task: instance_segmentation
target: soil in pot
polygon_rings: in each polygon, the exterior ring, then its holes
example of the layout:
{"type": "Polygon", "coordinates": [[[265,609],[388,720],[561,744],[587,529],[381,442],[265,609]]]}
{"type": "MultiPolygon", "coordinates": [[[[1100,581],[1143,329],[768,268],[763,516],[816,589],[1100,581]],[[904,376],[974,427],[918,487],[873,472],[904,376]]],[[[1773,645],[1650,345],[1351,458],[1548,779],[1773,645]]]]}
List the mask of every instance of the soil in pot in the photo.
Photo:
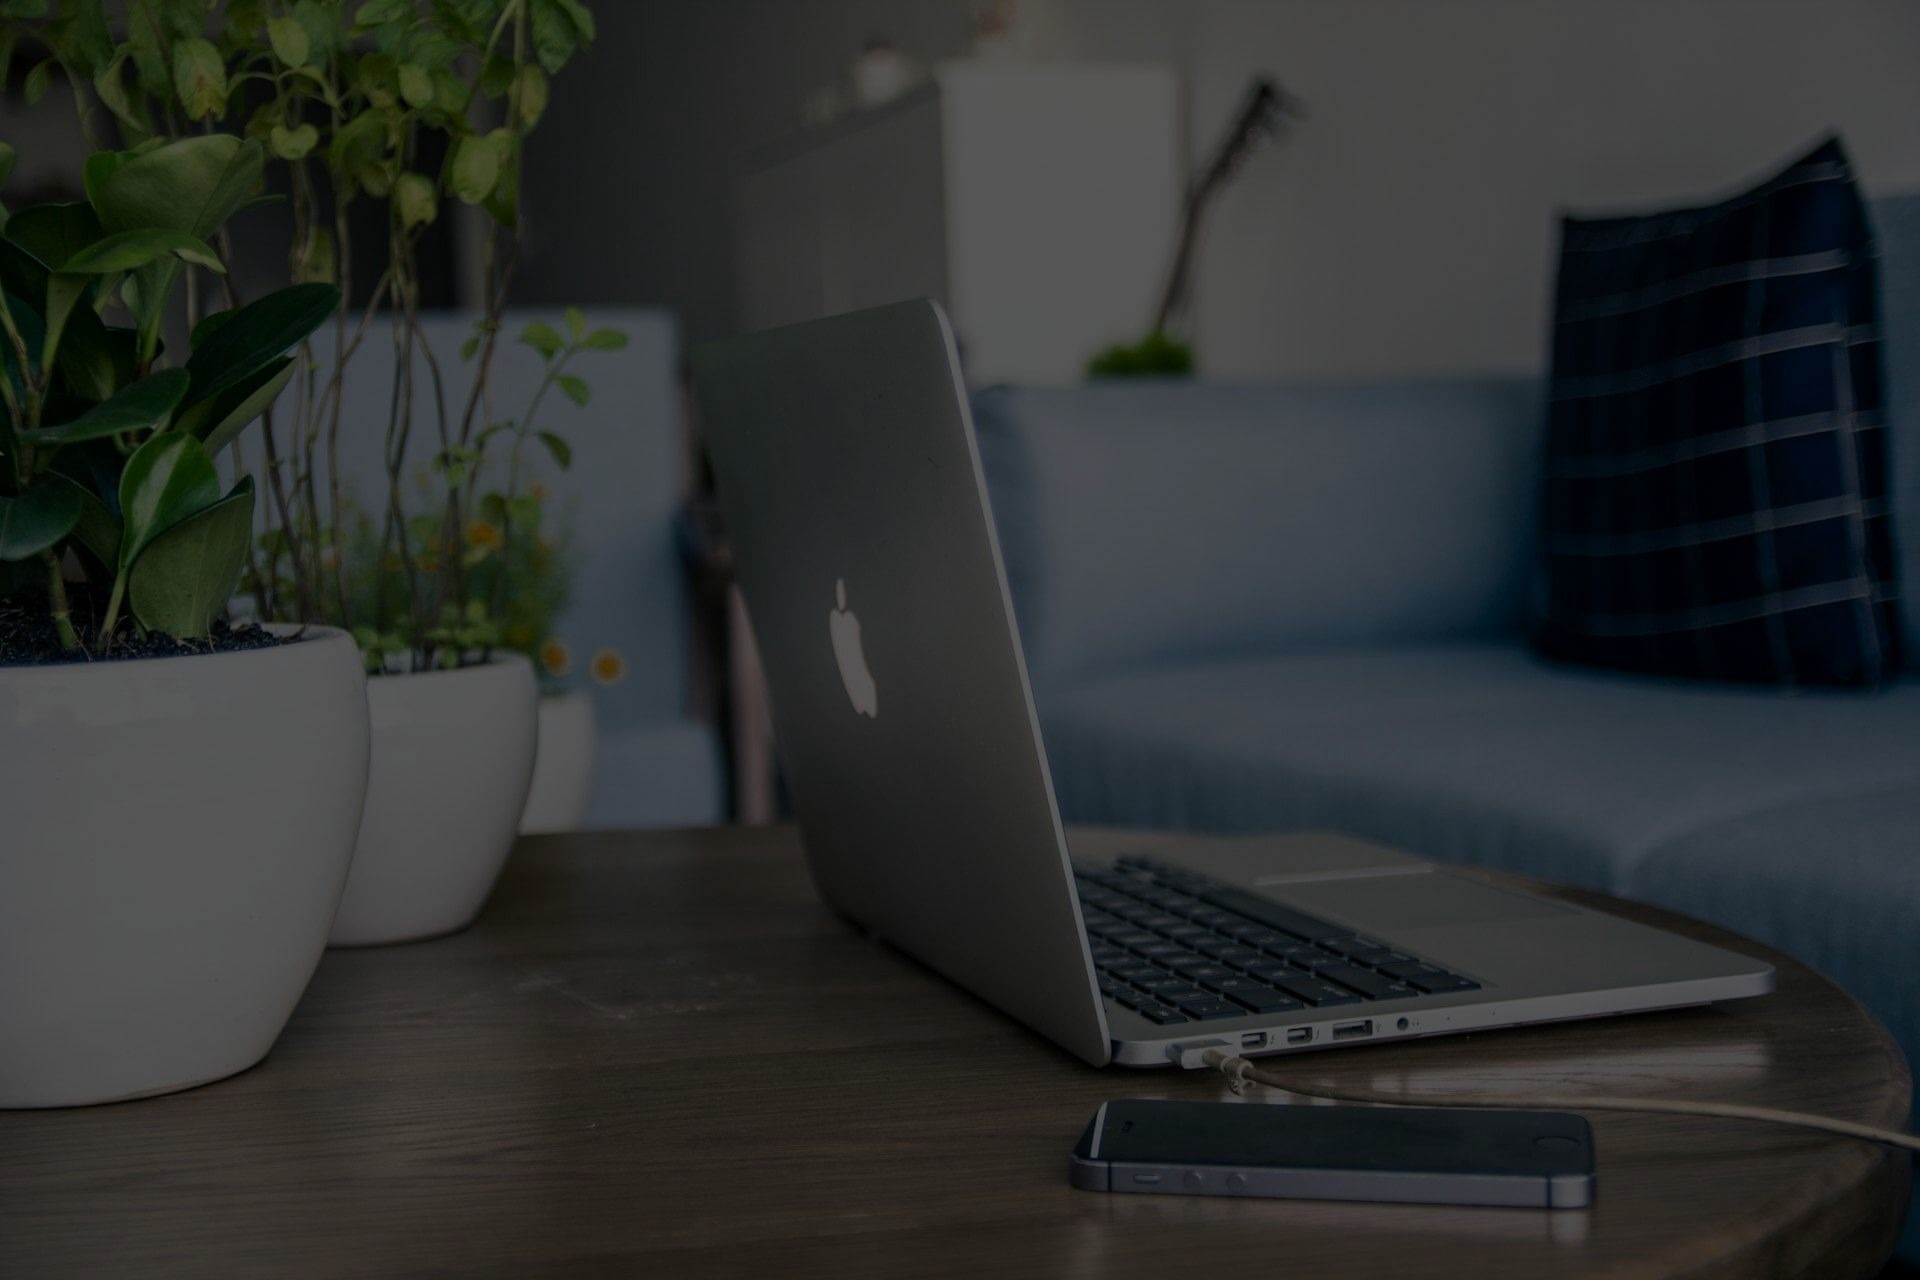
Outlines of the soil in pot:
{"type": "Polygon", "coordinates": [[[80,650],[64,649],[52,621],[39,611],[30,612],[13,605],[0,604],[0,667],[48,665],[91,661],[97,658],[132,659],[192,655],[269,648],[298,638],[277,636],[252,623],[233,627],[222,621],[215,622],[206,640],[182,641],[158,632],[124,634],[115,640],[109,653],[102,655],[90,629],[76,623],[83,646],[80,650]]]}

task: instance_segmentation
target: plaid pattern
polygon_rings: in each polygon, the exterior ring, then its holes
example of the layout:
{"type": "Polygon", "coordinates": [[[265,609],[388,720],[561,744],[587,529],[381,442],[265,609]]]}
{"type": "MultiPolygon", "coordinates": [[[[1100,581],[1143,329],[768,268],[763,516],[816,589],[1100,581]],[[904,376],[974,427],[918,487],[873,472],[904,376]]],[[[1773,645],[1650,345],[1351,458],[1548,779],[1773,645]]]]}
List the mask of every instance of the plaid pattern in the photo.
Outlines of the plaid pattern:
{"type": "Polygon", "coordinates": [[[1537,642],[1552,657],[1664,674],[1794,684],[1872,684],[1896,673],[1896,599],[1873,247],[1865,211],[1840,142],[1830,139],[1771,180],[1719,204],[1640,217],[1563,220],[1542,520],[1544,590],[1537,642]]]}

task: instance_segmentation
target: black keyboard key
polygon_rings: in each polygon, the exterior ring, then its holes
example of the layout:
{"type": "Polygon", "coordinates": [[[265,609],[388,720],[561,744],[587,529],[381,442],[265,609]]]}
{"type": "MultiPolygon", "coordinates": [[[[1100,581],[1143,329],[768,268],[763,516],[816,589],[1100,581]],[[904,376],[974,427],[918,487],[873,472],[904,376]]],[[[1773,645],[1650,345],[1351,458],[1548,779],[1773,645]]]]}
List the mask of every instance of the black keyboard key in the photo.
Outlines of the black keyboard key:
{"type": "Polygon", "coordinates": [[[1305,974],[1295,974],[1284,978],[1274,980],[1273,985],[1284,992],[1316,1007],[1361,1003],[1361,997],[1331,984],[1305,974]]]}
{"type": "Polygon", "coordinates": [[[1164,1005],[1141,1007],[1137,1012],[1157,1024],[1167,1025],[1189,1021],[1188,1015],[1175,1008],[1164,1005]]]}
{"type": "Polygon", "coordinates": [[[1393,977],[1406,981],[1412,981],[1417,978],[1423,977],[1436,979],[1453,976],[1448,971],[1426,962],[1410,959],[1385,963],[1377,966],[1381,971],[1393,977]]]}
{"type": "Polygon", "coordinates": [[[1382,944],[1358,937],[1354,938],[1329,940],[1323,945],[1357,963],[1371,967],[1378,964],[1390,962],[1396,953],[1382,944]]]}
{"type": "Polygon", "coordinates": [[[1354,931],[1310,916],[1256,895],[1238,889],[1224,888],[1201,893],[1202,900],[1219,909],[1237,913],[1259,923],[1309,941],[1355,936],[1354,931]]]}
{"type": "Polygon", "coordinates": [[[1143,915],[1135,917],[1135,923],[1144,928],[1160,932],[1173,928],[1178,928],[1187,924],[1185,918],[1160,911],[1151,911],[1143,915]]]}
{"type": "Polygon", "coordinates": [[[1095,967],[1106,967],[1125,962],[1128,954],[1124,949],[1102,944],[1096,944],[1089,950],[1095,967]]]}
{"type": "Polygon", "coordinates": [[[1143,964],[1116,966],[1108,971],[1109,975],[1130,983],[1155,980],[1166,975],[1157,967],[1143,964]]]}
{"type": "Polygon", "coordinates": [[[1212,959],[1192,951],[1182,949],[1156,958],[1156,963],[1169,968],[1184,964],[1202,964],[1213,963],[1212,959]]]}
{"type": "Polygon", "coordinates": [[[1119,980],[1109,977],[1102,977],[1099,981],[1099,989],[1103,995],[1116,996],[1128,989],[1127,985],[1119,980]]]}
{"type": "Polygon", "coordinates": [[[1216,962],[1210,957],[1196,955],[1191,959],[1171,959],[1165,962],[1166,967],[1177,973],[1189,975],[1198,970],[1216,967],[1216,962]]]}
{"type": "Polygon", "coordinates": [[[1211,931],[1198,925],[1184,923],[1178,926],[1158,931],[1164,936],[1174,940],[1189,943],[1199,939],[1216,937],[1211,931]]]}
{"type": "Polygon", "coordinates": [[[1267,986],[1257,986],[1251,989],[1237,990],[1230,993],[1231,999],[1257,1014],[1269,1014],[1300,1011],[1305,1007],[1302,1002],[1267,986]]]}
{"type": "Polygon", "coordinates": [[[1229,967],[1218,965],[1201,966],[1180,970],[1187,978],[1204,986],[1213,987],[1217,981],[1228,979],[1239,979],[1243,976],[1229,967]]]}
{"type": "Polygon", "coordinates": [[[1223,952],[1239,949],[1241,944],[1214,934],[1207,937],[1193,940],[1189,944],[1192,950],[1208,956],[1217,956],[1223,952]]]}
{"type": "Polygon", "coordinates": [[[1157,942],[1161,940],[1155,935],[1147,931],[1135,928],[1106,932],[1102,936],[1113,945],[1129,947],[1157,942]]]}
{"type": "Polygon", "coordinates": [[[1315,970],[1316,976],[1356,991],[1371,999],[1393,998],[1390,993],[1397,988],[1404,989],[1403,985],[1386,976],[1351,964],[1325,965],[1315,970]]]}
{"type": "Polygon", "coordinates": [[[1160,1001],[1177,1003],[1183,1000],[1199,999],[1204,997],[1204,992],[1199,987],[1178,979],[1144,983],[1143,988],[1160,1001]]]}
{"type": "Polygon", "coordinates": [[[1181,1010],[1191,1018],[1202,1021],[1229,1018],[1238,1018],[1247,1016],[1246,1010],[1228,1001],[1219,999],[1186,1002],[1180,1005],[1181,1010]]]}
{"type": "Polygon", "coordinates": [[[1238,915],[1209,906],[1192,914],[1189,918],[1195,923],[1212,928],[1237,926],[1246,922],[1238,915]]]}
{"type": "Polygon", "coordinates": [[[1262,962],[1265,958],[1262,953],[1249,947],[1235,945],[1220,950],[1214,953],[1214,958],[1221,963],[1238,968],[1243,968],[1248,964],[1262,962]]]}
{"type": "Polygon", "coordinates": [[[1301,968],[1318,973],[1330,967],[1352,967],[1345,958],[1330,951],[1315,948],[1286,957],[1289,963],[1301,968]]]}
{"type": "Polygon", "coordinates": [[[1291,936],[1261,925],[1256,931],[1239,934],[1238,940],[1248,946],[1265,949],[1272,947],[1286,947],[1300,945],[1299,940],[1291,936]]]}
{"type": "Polygon", "coordinates": [[[1288,976],[1296,977],[1303,976],[1301,971],[1287,964],[1277,961],[1266,961],[1245,965],[1244,971],[1254,977],[1267,982],[1275,981],[1288,976]]]}
{"type": "Polygon", "coordinates": [[[1212,980],[1205,983],[1207,988],[1221,995],[1233,998],[1240,992],[1250,992],[1269,989],[1264,984],[1245,976],[1236,975],[1232,977],[1212,980]]]}
{"type": "Polygon", "coordinates": [[[1152,943],[1134,946],[1131,950],[1136,954],[1148,959],[1163,961],[1169,957],[1187,954],[1184,948],[1176,943],[1162,940],[1152,943]]]}

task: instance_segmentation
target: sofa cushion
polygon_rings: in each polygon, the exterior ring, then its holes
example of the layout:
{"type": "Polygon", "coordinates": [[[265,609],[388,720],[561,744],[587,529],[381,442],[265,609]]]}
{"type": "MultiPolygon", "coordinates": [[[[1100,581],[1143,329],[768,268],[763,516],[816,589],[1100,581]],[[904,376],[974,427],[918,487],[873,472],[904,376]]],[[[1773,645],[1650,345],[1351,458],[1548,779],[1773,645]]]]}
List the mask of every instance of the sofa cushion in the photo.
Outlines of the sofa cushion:
{"type": "Polygon", "coordinates": [[[1623,887],[1630,896],[1723,925],[1771,945],[1822,971],[1874,1011],[1901,1044],[1910,1061],[1920,1061],[1920,984],[1914,981],[1915,925],[1920,919],[1920,779],[1906,784],[1771,806],[1696,830],[1661,845],[1641,862],[1623,887]]]}
{"type": "Polygon", "coordinates": [[[1596,888],[1623,890],[1643,858],[1687,834],[1783,804],[1920,781],[1920,681],[1903,682],[1876,694],[1834,690],[1788,694],[1771,688],[1669,680],[1547,663],[1515,643],[1380,648],[1138,671],[1079,683],[1042,702],[1040,711],[1056,789],[1068,820],[1236,831],[1330,826],[1437,857],[1519,870],[1596,888]]]}
{"type": "Polygon", "coordinates": [[[1482,380],[1347,386],[1270,386],[1130,381],[1067,389],[993,389],[974,399],[982,454],[1027,655],[1039,687],[1064,676],[1160,660],[1290,649],[1361,639],[1485,634],[1515,631],[1523,618],[1539,431],[1539,389],[1536,383],[1482,380]]]}
{"type": "Polygon", "coordinates": [[[1863,202],[1840,144],[1832,139],[1753,190],[1714,205],[1633,217],[1564,220],[1556,295],[1542,531],[1546,590],[1538,636],[1544,651],[1572,660],[1667,674],[1795,683],[1874,683],[1898,669],[1894,566],[1873,249],[1863,202]]]}

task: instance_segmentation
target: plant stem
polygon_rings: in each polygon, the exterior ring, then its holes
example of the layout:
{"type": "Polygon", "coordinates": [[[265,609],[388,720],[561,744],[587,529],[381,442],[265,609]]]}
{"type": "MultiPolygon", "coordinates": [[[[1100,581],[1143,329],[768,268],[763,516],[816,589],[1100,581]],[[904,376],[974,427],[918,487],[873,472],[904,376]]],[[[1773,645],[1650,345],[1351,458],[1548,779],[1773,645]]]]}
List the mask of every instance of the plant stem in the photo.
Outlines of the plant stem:
{"type": "Polygon", "coordinates": [[[71,610],[60,559],[53,549],[46,549],[40,553],[48,571],[48,588],[51,605],[51,615],[63,648],[70,651],[80,649],[81,643],[71,621],[71,610]]]}
{"type": "Polygon", "coordinates": [[[103,653],[111,646],[113,634],[118,624],[118,615],[126,584],[126,574],[124,570],[117,573],[109,596],[107,607],[98,630],[97,640],[103,653]]]}

